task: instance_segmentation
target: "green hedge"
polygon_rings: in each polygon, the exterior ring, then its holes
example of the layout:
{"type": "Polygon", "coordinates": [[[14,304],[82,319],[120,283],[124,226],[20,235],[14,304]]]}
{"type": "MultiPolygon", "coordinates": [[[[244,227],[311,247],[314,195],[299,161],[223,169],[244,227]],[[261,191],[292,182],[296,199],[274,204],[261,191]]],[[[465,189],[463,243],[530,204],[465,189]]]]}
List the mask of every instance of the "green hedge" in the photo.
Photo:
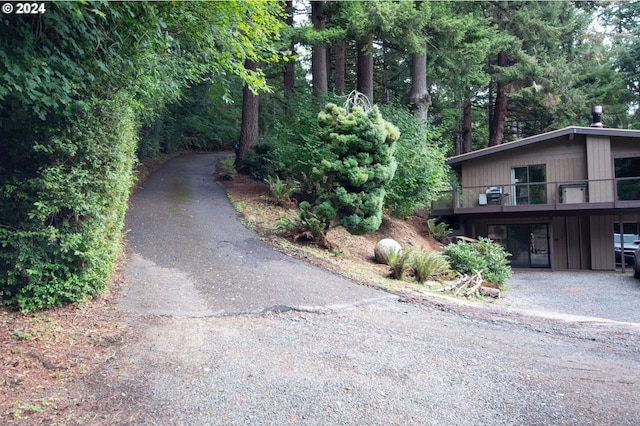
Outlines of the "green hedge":
{"type": "Polygon", "coordinates": [[[31,152],[24,153],[32,162],[30,169],[0,170],[4,178],[0,186],[0,295],[4,303],[27,311],[80,302],[104,289],[119,250],[128,198],[132,184],[137,139],[134,113],[127,99],[97,100],[81,103],[77,116],[62,128],[42,130],[38,141],[31,143],[31,152]]]}

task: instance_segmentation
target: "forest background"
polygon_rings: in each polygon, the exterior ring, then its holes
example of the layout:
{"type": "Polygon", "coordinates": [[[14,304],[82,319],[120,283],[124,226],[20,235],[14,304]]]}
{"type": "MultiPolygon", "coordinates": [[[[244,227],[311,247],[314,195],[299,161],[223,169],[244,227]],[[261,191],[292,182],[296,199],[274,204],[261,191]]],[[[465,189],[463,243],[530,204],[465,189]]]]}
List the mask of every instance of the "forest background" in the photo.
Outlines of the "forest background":
{"type": "Polygon", "coordinates": [[[3,302],[25,311],[76,302],[103,290],[121,245],[124,215],[137,161],[182,150],[236,149],[238,166],[257,178],[305,179],[325,154],[316,118],[328,102],[343,105],[352,91],[365,95],[369,103],[378,105],[383,117],[401,130],[395,154],[398,165],[394,178],[386,186],[385,206],[400,217],[428,204],[436,193],[453,185],[444,161],[449,156],[572,125],[589,125],[591,106],[603,104],[605,127],[639,128],[638,100],[640,95],[640,2],[636,1],[498,1],[411,1],[289,2],[264,0],[211,2],[43,2],[30,14],[6,13],[0,15],[0,238],[0,296],[3,302]]]}

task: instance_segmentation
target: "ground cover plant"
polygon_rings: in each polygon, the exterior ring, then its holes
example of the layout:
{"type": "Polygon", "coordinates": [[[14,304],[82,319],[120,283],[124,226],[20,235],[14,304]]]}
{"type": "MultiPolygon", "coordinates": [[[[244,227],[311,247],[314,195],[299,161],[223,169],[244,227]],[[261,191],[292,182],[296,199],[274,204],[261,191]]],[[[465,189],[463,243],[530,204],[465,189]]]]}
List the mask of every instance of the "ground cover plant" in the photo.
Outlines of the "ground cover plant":
{"type": "Polygon", "coordinates": [[[502,246],[494,242],[488,238],[480,237],[477,242],[460,241],[454,244],[450,244],[444,248],[443,252],[448,258],[452,268],[459,273],[470,275],[474,275],[479,272],[485,280],[491,283],[502,285],[510,278],[512,273],[508,259],[510,255],[502,246]]]}

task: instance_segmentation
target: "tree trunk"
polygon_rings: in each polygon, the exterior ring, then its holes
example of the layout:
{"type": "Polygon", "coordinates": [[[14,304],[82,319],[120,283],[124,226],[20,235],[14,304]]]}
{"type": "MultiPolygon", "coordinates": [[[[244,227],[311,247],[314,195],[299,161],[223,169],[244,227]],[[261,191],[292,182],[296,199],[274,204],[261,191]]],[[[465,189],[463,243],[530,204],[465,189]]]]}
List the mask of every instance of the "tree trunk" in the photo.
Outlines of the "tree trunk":
{"type": "MultiPolygon", "coordinates": [[[[258,141],[259,133],[259,100],[258,95],[252,92],[248,85],[245,85],[243,91],[242,117],[240,138],[236,155],[236,166],[240,161],[249,151],[255,147],[258,141]]],[[[256,71],[258,67],[257,63],[247,60],[244,67],[249,70],[256,71]]]]}
{"type": "Polygon", "coordinates": [[[472,115],[471,100],[468,94],[465,98],[463,105],[463,150],[462,148],[463,153],[467,153],[472,151],[472,115]]]}
{"type": "MultiPolygon", "coordinates": [[[[410,109],[412,114],[423,122],[426,122],[428,115],[428,109],[431,104],[431,99],[427,85],[427,61],[426,50],[425,53],[419,54],[416,53],[412,54],[411,69],[411,95],[410,100],[411,104],[410,109]]],[[[422,47],[426,49],[425,45],[422,47]]]]}
{"type": "Polygon", "coordinates": [[[338,96],[343,96],[345,89],[346,56],[346,40],[340,40],[337,44],[335,48],[335,94],[338,96]]]}
{"type": "MultiPolygon", "coordinates": [[[[314,97],[318,98],[326,95],[328,91],[327,58],[327,50],[325,45],[317,45],[312,47],[312,65],[313,93],[314,97]]],[[[326,26],[326,22],[327,18],[324,9],[322,1],[312,1],[311,19],[315,30],[320,31],[324,30],[326,26]]]]}
{"type": "MultiPolygon", "coordinates": [[[[285,63],[283,73],[284,86],[285,90],[285,96],[290,97],[295,91],[295,60],[291,59],[285,63]]],[[[285,10],[287,15],[286,20],[286,25],[293,27],[294,23],[293,12],[294,14],[293,1],[290,0],[286,2],[285,10]]],[[[295,52],[295,45],[293,42],[290,47],[290,52],[292,56],[295,52]]]]}
{"type": "Polygon", "coordinates": [[[358,43],[357,60],[357,90],[366,96],[372,104],[374,103],[373,94],[373,66],[372,43],[372,35],[364,35],[358,43]]]}
{"type": "MultiPolygon", "coordinates": [[[[493,115],[493,120],[491,124],[491,131],[490,135],[489,146],[494,146],[502,144],[504,141],[504,134],[506,122],[506,118],[508,107],[508,99],[504,85],[501,81],[497,81],[496,96],[493,115]]],[[[501,51],[498,56],[498,65],[502,67],[507,66],[507,60],[506,55],[501,51]]]]}

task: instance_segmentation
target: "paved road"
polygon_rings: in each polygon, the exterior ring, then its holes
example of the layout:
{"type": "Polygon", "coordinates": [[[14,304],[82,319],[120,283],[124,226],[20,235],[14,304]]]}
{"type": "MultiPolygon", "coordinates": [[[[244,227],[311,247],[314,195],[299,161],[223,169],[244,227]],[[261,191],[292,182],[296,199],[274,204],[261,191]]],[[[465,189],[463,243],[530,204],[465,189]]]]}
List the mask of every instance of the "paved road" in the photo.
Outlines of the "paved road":
{"type": "Polygon", "coordinates": [[[127,225],[129,231],[127,237],[132,252],[127,270],[127,278],[131,285],[121,301],[122,308],[140,313],[179,316],[218,316],[259,313],[270,310],[294,309],[308,311],[330,310],[351,305],[392,298],[393,296],[350,283],[337,276],[274,251],[236,220],[236,212],[230,204],[222,187],[212,179],[218,155],[194,155],[175,159],[166,164],[162,171],[151,176],[130,203],[127,225]]]}
{"type": "Polygon", "coordinates": [[[87,400],[96,409],[92,424],[232,425],[347,424],[396,425],[510,425],[515,424],[640,425],[640,327],[623,321],[568,321],[516,312],[538,306],[469,305],[437,300],[408,303],[385,293],[357,286],[345,280],[276,253],[239,225],[221,187],[212,178],[217,155],[195,155],[174,159],[152,176],[134,197],[128,214],[130,261],[126,271],[128,285],[119,303],[137,340],[118,353],[108,367],[85,380],[87,400]]]}

